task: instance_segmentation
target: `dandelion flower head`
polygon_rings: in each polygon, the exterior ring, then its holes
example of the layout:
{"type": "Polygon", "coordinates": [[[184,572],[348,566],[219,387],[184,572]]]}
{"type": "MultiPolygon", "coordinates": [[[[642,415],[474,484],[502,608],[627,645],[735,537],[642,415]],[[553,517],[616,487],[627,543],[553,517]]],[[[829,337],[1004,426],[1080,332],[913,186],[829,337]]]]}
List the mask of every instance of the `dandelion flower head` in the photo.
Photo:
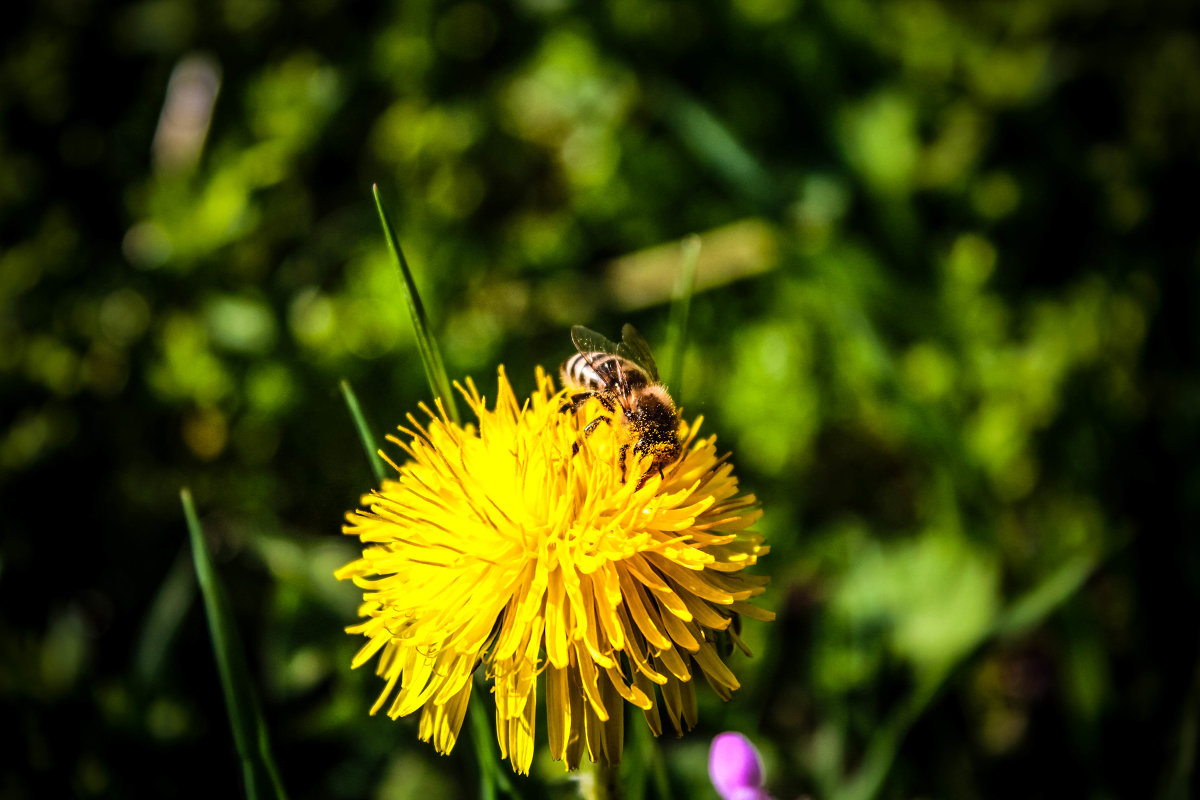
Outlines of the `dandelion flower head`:
{"type": "Polygon", "coordinates": [[[740,616],[769,621],[774,615],[746,602],[762,592],[768,578],[744,572],[769,550],[751,527],[760,515],[754,495],[741,494],[728,457],[717,454],[715,438],[698,436],[699,421],[680,423],[681,456],[676,462],[647,476],[651,458],[622,457],[631,433],[620,421],[583,430],[589,421],[609,412],[595,399],[573,412],[562,412],[566,396],[540,368],[532,397],[518,402],[502,367],[492,409],[470,380],[462,391],[478,422],[462,427],[449,420],[440,405],[424,424],[409,414],[403,437],[388,437],[409,456],[392,479],[361,499],[361,508],[348,514],[344,532],[362,540],[362,556],[336,572],[362,589],[361,622],[346,629],[368,640],[352,661],[356,668],[377,656],[376,673],[386,682],[370,713],[384,709],[393,719],[420,711],[419,736],[444,754],[453,749],[474,688],[473,675],[481,664],[492,683],[499,748],[517,772],[528,773],[533,756],[538,692],[543,692],[551,756],[576,769],[585,750],[591,759],[620,763],[625,703],[639,708],[656,736],[667,726],[679,735],[696,723],[695,677],[701,674],[724,700],[740,685],[722,658],[719,642],[731,640],[745,650],[731,621],[740,616]]]}

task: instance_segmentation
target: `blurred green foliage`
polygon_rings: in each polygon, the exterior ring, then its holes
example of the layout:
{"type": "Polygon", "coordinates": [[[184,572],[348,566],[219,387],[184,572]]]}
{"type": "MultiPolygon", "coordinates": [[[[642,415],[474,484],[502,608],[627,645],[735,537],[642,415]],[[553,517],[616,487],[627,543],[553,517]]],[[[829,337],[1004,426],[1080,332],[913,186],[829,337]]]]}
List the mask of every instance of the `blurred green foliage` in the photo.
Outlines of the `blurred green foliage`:
{"type": "MultiPolygon", "coordinates": [[[[0,705],[14,738],[0,771],[0,797],[230,795],[240,780],[176,498],[190,484],[248,650],[283,779],[293,797],[471,797],[479,780],[468,746],[443,760],[416,740],[415,723],[366,717],[377,679],[348,669],[356,596],[331,578],[354,550],[338,533],[341,515],[373,481],[337,387],[350,378],[379,438],[428,395],[419,354],[369,192],[377,181],[389,203],[451,373],[490,385],[498,362],[528,391],[535,363],[554,368],[569,352],[568,326],[579,322],[614,333],[629,320],[661,346],[686,235],[700,234],[681,400],[731,449],[744,484],[764,502],[774,625],[746,625],[757,658],[735,664],[745,688],[728,706],[702,691],[701,730],[653,751],[632,735],[627,770],[646,779],[645,796],[705,797],[704,750],[715,731],[738,728],[762,747],[777,797],[1186,797],[1194,792],[1200,649],[1187,615],[1200,599],[1198,243],[1192,196],[1200,174],[1200,42],[1195,4],[1057,0],[736,0],[720,6],[657,0],[390,3],[52,0],[10,9],[0,57],[0,665],[0,705]]],[[[516,784],[527,798],[570,793],[556,764],[516,784]]]]}

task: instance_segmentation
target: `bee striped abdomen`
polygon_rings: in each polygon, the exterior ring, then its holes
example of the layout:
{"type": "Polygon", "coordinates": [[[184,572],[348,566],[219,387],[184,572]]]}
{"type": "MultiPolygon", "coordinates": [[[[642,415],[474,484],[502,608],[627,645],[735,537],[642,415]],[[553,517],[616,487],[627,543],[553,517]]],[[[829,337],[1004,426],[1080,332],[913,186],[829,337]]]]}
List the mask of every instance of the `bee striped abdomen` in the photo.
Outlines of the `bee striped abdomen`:
{"type": "Polygon", "coordinates": [[[611,391],[614,386],[623,385],[633,389],[644,387],[648,383],[648,379],[639,367],[626,359],[610,354],[594,353],[577,353],[564,363],[561,372],[563,383],[569,387],[600,392],[611,391]]]}

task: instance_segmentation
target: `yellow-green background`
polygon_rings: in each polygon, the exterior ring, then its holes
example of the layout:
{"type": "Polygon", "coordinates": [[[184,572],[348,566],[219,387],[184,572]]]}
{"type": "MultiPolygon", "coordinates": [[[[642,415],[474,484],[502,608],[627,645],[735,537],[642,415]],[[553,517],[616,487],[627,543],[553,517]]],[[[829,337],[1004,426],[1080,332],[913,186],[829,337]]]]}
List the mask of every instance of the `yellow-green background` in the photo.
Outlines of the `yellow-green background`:
{"type": "MultiPolygon", "coordinates": [[[[661,749],[673,797],[704,797],[706,742],[724,728],[746,732],[763,750],[775,796],[865,797],[865,770],[883,761],[879,798],[1185,798],[1193,787],[1200,697],[1197,642],[1200,382],[1198,378],[1200,62],[1196,7],[1187,2],[855,0],[674,0],[336,3],[331,0],[50,0],[6,10],[0,73],[0,701],[8,741],[0,765],[0,797],[236,796],[241,783],[204,621],[193,584],[177,490],[191,485],[234,607],[285,784],[294,798],[472,796],[479,781],[468,741],[445,759],[417,741],[415,724],[365,716],[379,684],[369,670],[349,671],[356,592],[331,576],[354,552],[338,526],[372,479],[336,385],[349,377],[380,435],[429,394],[369,190],[376,181],[390,205],[453,378],[471,375],[489,393],[502,362],[521,392],[570,353],[569,326],[581,322],[613,335],[629,320],[662,352],[682,237],[697,232],[704,242],[679,400],[730,448],[744,485],[762,499],[775,623],[746,625],[756,659],[733,659],[745,689],[726,706],[701,687],[701,728],[661,749]],[[171,70],[190,57],[222,76],[207,139],[195,163],[151,157],[171,70]]],[[[536,761],[524,797],[569,793],[557,765],[536,761]]]]}

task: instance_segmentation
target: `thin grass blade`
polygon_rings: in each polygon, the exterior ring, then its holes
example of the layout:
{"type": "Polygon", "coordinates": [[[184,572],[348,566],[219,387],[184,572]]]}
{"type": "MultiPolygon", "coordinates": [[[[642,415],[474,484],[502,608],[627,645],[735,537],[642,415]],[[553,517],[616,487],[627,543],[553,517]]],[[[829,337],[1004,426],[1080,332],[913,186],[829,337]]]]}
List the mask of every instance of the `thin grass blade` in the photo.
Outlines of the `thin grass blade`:
{"type": "Polygon", "coordinates": [[[286,800],[286,793],[270,750],[266,726],[261,715],[232,615],[229,610],[219,578],[213,566],[189,489],[181,489],[181,499],[189,533],[196,575],[204,602],[213,648],[236,748],[241,762],[246,795],[249,800],[271,797],[286,800]]]}
{"type": "Polygon", "coordinates": [[[156,681],[169,648],[194,601],[196,584],[195,572],[186,549],[181,551],[163,581],[155,597],[151,602],[136,646],[133,668],[139,687],[151,686],[156,681]]]}
{"type": "Polygon", "coordinates": [[[1099,563],[1099,557],[1091,552],[1078,555],[1061,566],[1039,585],[1012,604],[996,621],[993,627],[993,636],[1009,636],[1021,633],[1038,624],[1077,592],[1094,572],[1099,563]]]}
{"type": "Polygon", "coordinates": [[[377,185],[373,185],[372,190],[378,212],[388,246],[394,257],[401,273],[405,296],[427,378],[434,396],[441,399],[451,420],[458,424],[462,424],[454,395],[440,353],[433,335],[410,268],[397,239],[389,216],[385,208],[377,185]]]}
{"type": "Polygon", "coordinates": [[[480,770],[480,795],[483,800],[495,800],[498,789],[514,800],[520,800],[520,796],[500,764],[492,744],[495,740],[495,733],[483,707],[479,702],[474,700],[468,704],[471,729],[471,739],[480,770]]]}
{"type": "Polygon", "coordinates": [[[667,359],[668,369],[665,374],[666,385],[670,390],[676,403],[682,403],[682,387],[684,353],[687,339],[687,330],[692,297],[694,293],[696,266],[701,247],[701,238],[693,233],[682,241],[681,264],[674,299],[669,317],[667,337],[667,359]]]}
{"type": "Polygon", "coordinates": [[[372,437],[371,430],[355,394],[348,380],[343,379],[339,385],[344,399],[367,457],[373,475],[377,486],[382,485],[385,476],[382,458],[372,437]]]}

